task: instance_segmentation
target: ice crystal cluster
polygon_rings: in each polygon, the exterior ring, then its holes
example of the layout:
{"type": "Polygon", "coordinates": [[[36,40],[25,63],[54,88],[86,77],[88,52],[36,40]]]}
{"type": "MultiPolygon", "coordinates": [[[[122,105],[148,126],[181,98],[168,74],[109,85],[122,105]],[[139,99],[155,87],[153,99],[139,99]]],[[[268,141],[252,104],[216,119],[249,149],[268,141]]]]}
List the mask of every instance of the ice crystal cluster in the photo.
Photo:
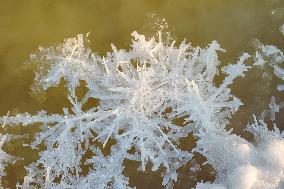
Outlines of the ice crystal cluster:
{"type": "MultiPolygon", "coordinates": [[[[177,169],[191,161],[194,152],[204,155],[217,174],[214,182],[199,182],[195,189],[277,189],[284,188],[284,144],[283,133],[275,126],[274,130],[269,130],[263,118],[269,115],[275,121],[275,114],[283,107],[283,103],[277,104],[273,96],[269,107],[258,120],[255,116],[254,121],[247,128],[254,136],[255,142],[250,142],[226,129],[231,117],[242,104],[241,100],[231,93],[230,86],[236,78],[244,77],[247,70],[253,67],[271,66],[276,76],[284,81],[284,69],[280,67],[284,59],[283,53],[274,46],[260,45],[255,54],[243,53],[237,62],[221,67],[218,58],[218,52],[225,52],[215,40],[205,48],[193,47],[184,41],[177,45],[175,41],[166,43],[161,32],[155,37],[148,39],[134,31],[130,50],[118,50],[115,46],[111,45],[113,51],[102,57],[92,52],[86,45],[84,34],[68,39],[56,47],[40,48],[38,52],[32,55],[31,59],[41,64],[37,73],[35,90],[45,90],[58,85],[64,79],[68,93],[68,98],[73,108],[64,108],[62,114],[48,114],[43,110],[34,115],[26,113],[13,116],[4,116],[0,120],[6,128],[21,125],[27,127],[36,123],[40,123],[40,129],[30,147],[36,149],[44,143],[45,148],[40,152],[38,160],[26,167],[27,173],[23,183],[17,184],[18,188],[88,188],[103,189],[112,188],[119,189],[130,188],[128,179],[123,173],[125,160],[140,162],[139,170],[144,172],[149,164],[152,171],[162,169],[163,185],[169,188],[173,187],[178,178],[177,169]],[[180,150],[180,141],[192,133],[197,139],[197,146],[191,152],[180,150]],[[83,84],[88,90],[83,98],[77,98],[76,89],[83,84]],[[85,105],[91,99],[97,99],[99,104],[86,110],[85,105]],[[185,122],[182,126],[174,124],[175,118],[184,118],[185,122]],[[224,75],[222,83],[216,83],[216,75],[224,75]],[[249,66],[247,60],[254,60],[255,64],[249,66]],[[102,152],[106,148],[110,148],[109,153],[102,152]],[[85,168],[89,167],[87,173],[83,173],[85,168]]],[[[0,176],[4,175],[4,167],[11,157],[1,150],[0,176]]],[[[278,89],[283,91],[283,85],[279,83],[278,89]]],[[[1,136],[1,147],[6,137],[1,136]]]]}

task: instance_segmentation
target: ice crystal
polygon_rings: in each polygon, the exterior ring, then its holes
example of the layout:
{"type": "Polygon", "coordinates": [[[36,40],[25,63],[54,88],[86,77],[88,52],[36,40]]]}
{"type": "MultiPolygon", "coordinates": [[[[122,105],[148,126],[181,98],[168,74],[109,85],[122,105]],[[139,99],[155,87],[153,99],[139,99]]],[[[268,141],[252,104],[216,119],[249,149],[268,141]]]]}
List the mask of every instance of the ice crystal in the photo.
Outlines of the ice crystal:
{"type": "MultiPolygon", "coordinates": [[[[264,67],[266,64],[266,67],[272,67],[274,71],[274,75],[278,78],[282,80],[284,80],[284,72],[283,65],[282,65],[284,61],[284,55],[282,51],[276,47],[271,45],[264,45],[258,41],[257,40],[256,45],[257,51],[256,51],[254,59],[254,65],[264,67]]],[[[279,91],[283,91],[283,86],[284,85],[280,84],[276,87],[279,91]]]]}
{"type": "MultiPolygon", "coordinates": [[[[111,45],[113,51],[102,57],[92,52],[86,44],[85,36],[80,34],[75,38],[68,39],[56,47],[40,48],[38,52],[30,56],[34,62],[40,62],[39,69],[36,75],[36,84],[33,90],[46,90],[59,84],[61,80],[65,81],[68,92],[68,99],[73,107],[63,109],[63,114],[48,114],[43,110],[32,116],[27,113],[2,117],[0,121],[8,127],[19,125],[28,126],[35,123],[40,123],[40,130],[37,134],[35,139],[29,146],[35,150],[44,143],[45,149],[40,152],[39,159],[26,167],[27,173],[22,184],[16,186],[24,188],[34,187],[57,188],[130,188],[127,177],[123,176],[124,160],[137,161],[141,163],[139,169],[146,172],[146,164],[152,165],[151,170],[155,171],[161,168],[164,186],[170,188],[178,178],[177,170],[191,160],[193,152],[183,151],[179,148],[180,140],[192,133],[198,138],[197,145],[194,150],[207,158],[207,163],[211,164],[217,173],[216,180],[212,183],[198,183],[196,189],[210,188],[221,189],[227,188],[238,189],[276,188],[283,183],[284,153],[283,136],[277,128],[273,131],[268,130],[263,120],[256,121],[248,128],[254,135],[257,142],[254,144],[226,130],[230,118],[239,108],[242,104],[240,99],[233,95],[229,87],[237,78],[244,77],[249,68],[245,63],[251,56],[244,52],[236,63],[221,67],[217,52],[225,52],[215,40],[205,48],[193,47],[184,41],[177,45],[175,41],[165,40],[161,32],[158,32],[158,40],[154,37],[149,39],[133,31],[132,45],[129,50],[118,49],[111,45]],[[88,90],[83,98],[77,97],[76,88],[81,86],[83,80],[88,90]],[[99,105],[86,110],[83,106],[91,99],[99,99],[99,105]],[[183,126],[174,125],[174,119],[184,117],[185,121],[183,126]],[[214,83],[217,74],[221,74],[225,77],[221,83],[214,83]],[[110,148],[108,154],[101,152],[106,148],[110,148]],[[83,173],[87,165],[89,169],[87,173],[83,173]],[[87,154],[92,154],[90,158],[86,158],[87,154]]],[[[283,70],[279,65],[283,60],[283,53],[275,47],[261,45],[256,53],[255,60],[255,65],[265,66],[267,62],[274,68],[275,75],[283,80],[283,70]]],[[[275,114],[283,106],[272,99],[270,106],[271,119],[275,120],[275,114]]],[[[10,158],[3,152],[4,159],[10,158]]]]}
{"type": "Polygon", "coordinates": [[[1,184],[1,178],[6,175],[5,170],[5,166],[9,164],[9,163],[13,163],[20,158],[17,158],[8,154],[2,149],[5,142],[7,142],[7,135],[4,135],[0,134],[0,186],[1,184]]]}

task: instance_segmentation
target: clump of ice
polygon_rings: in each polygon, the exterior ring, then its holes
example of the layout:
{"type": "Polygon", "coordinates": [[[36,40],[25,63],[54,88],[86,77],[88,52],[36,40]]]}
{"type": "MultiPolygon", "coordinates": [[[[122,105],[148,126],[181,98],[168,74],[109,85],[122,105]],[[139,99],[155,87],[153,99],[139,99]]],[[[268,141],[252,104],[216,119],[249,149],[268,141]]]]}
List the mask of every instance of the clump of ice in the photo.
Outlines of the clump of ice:
{"type": "Polygon", "coordinates": [[[284,154],[283,150],[284,148],[284,138],[283,140],[284,133],[281,134],[278,128],[273,131],[268,130],[267,125],[262,120],[257,121],[255,117],[255,122],[248,127],[248,130],[254,134],[256,142],[256,144],[253,144],[236,135],[224,133],[223,136],[211,134],[205,135],[198,141],[197,149],[200,149],[202,154],[207,157],[207,160],[209,164],[213,165],[217,173],[217,178],[215,182],[212,186],[216,184],[220,184],[226,188],[239,189],[273,188],[278,189],[283,184],[284,176],[283,172],[284,154]]]}
{"type": "Polygon", "coordinates": [[[241,166],[237,168],[231,173],[229,174],[228,179],[229,184],[229,188],[236,189],[251,189],[256,182],[257,182],[258,172],[257,168],[251,165],[247,165],[245,166],[241,166]]]}
{"type": "MultiPolygon", "coordinates": [[[[237,78],[244,77],[250,66],[246,65],[246,61],[252,56],[244,52],[236,63],[221,68],[218,53],[225,52],[215,40],[205,48],[193,47],[184,41],[177,45],[175,41],[164,41],[162,33],[158,31],[158,37],[148,39],[134,31],[132,43],[130,50],[119,49],[111,45],[113,51],[102,57],[92,52],[85,44],[84,35],[79,35],[75,38],[67,39],[56,47],[42,48],[30,57],[41,64],[36,77],[36,90],[46,90],[59,84],[60,80],[65,79],[68,92],[67,98],[73,106],[69,109],[63,108],[64,114],[55,114],[47,115],[45,111],[40,111],[35,116],[27,113],[14,116],[6,116],[0,119],[7,127],[21,124],[27,126],[36,123],[41,123],[41,130],[30,147],[35,149],[41,144],[45,145],[46,149],[40,152],[38,160],[26,167],[27,174],[22,185],[18,183],[18,187],[27,188],[35,186],[49,188],[129,188],[128,178],[123,175],[124,168],[123,164],[124,160],[140,161],[141,165],[139,169],[145,172],[148,162],[152,165],[151,170],[155,171],[162,167],[163,186],[171,187],[178,178],[178,169],[192,159],[192,152],[183,151],[178,147],[181,139],[192,133],[198,138],[197,145],[194,151],[203,154],[216,171],[216,180],[212,183],[199,183],[195,188],[200,189],[210,188],[219,189],[242,189],[279,188],[284,179],[283,170],[283,136],[277,128],[273,131],[269,131],[263,120],[255,120],[248,130],[254,134],[257,143],[252,143],[226,130],[232,116],[242,104],[241,100],[231,93],[230,86],[237,78]],[[77,97],[76,88],[80,86],[80,81],[84,81],[88,90],[82,100],[77,97]],[[93,99],[100,99],[99,105],[86,110],[82,108],[88,100],[93,99]],[[185,117],[185,126],[180,126],[173,124],[173,119],[185,117]],[[224,79],[219,86],[214,82],[217,74],[224,74],[224,79]],[[91,167],[87,174],[83,174],[82,168],[85,164],[91,167]],[[110,147],[110,154],[105,155],[101,152],[106,147],[110,147]],[[85,160],[86,153],[93,153],[92,157],[85,160]],[[95,142],[102,145],[94,145],[95,142]],[[110,143],[111,139],[115,144],[110,143]]],[[[261,45],[256,53],[255,64],[263,66],[268,63],[274,68],[276,76],[282,78],[282,69],[279,65],[283,59],[283,53],[275,47],[261,45]]],[[[270,103],[270,111],[272,119],[282,106],[278,105],[275,100],[270,103]]]]}

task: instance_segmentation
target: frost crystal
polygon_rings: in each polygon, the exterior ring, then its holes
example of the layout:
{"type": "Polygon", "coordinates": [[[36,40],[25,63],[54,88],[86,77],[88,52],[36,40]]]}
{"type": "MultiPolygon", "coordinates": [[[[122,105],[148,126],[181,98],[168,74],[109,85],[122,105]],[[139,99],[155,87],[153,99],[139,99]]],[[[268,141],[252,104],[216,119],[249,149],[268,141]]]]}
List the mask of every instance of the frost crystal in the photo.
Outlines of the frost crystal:
{"type": "MultiPolygon", "coordinates": [[[[166,44],[160,31],[158,39],[152,38],[148,39],[134,31],[131,49],[127,50],[118,50],[115,46],[111,45],[113,52],[107,53],[106,57],[101,57],[94,53],[87,47],[83,35],[68,39],[56,47],[42,48],[30,58],[36,62],[40,62],[39,71],[36,76],[36,83],[34,90],[46,90],[59,84],[62,79],[66,82],[66,87],[68,91],[68,98],[73,108],[63,108],[63,115],[55,114],[48,115],[45,111],[40,111],[35,116],[27,113],[2,117],[0,121],[8,126],[15,126],[20,124],[27,126],[36,123],[40,123],[40,131],[33,142],[29,146],[35,149],[44,143],[45,149],[39,153],[39,159],[26,167],[27,173],[23,183],[16,186],[24,188],[36,187],[55,188],[96,188],[100,189],[113,188],[129,188],[128,178],[123,175],[124,165],[124,159],[141,162],[140,170],[145,171],[148,163],[152,166],[150,170],[155,171],[161,168],[163,180],[162,184],[169,188],[178,178],[177,170],[191,160],[192,156],[191,152],[183,151],[179,148],[180,140],[192,133],[198,138],[197,145],[194,151],[204,155],[217,173],[217,177],[214,183],[199,183],[195,188],[200,189],[210,188],[221,189],[229,188],[240,189],[246,188],[251,189],[263,188],[269,186],[274,189],[283,179],[283,137],[278,130],[269,131],[262,120],[251,125],[249,129],[255,136],[258,144],[252,144],[239,136],[232,134],[225,129],[229,122],[229,118],[235,113],[242,104],[240,100],[231,93],[230,86],[237,77],[244,77],[245,72],[251,67],[244,64],[250,58],[250,54],[244,53],[236,64],[220,67],[217,51],[225,52],[215,40],[205,48],[193,47],[184,41],[177,46],[173,40],[166,44]],[[77,97],[76,90],[83,82],[88,90],[83,98],[77,97]],[[99,99],[99,104],[86,110],[85,106],[90,99],[99,99]],[[175,118],[186,118],[182,127],[173,123],[175,118]],[[215,83],[216,74],[224,74],[224,80],[219,84],[215,83]],[[109,154],[103,151],[109,149],[109,154]],[[273,159],[272,163],[267,160],[273,159]]],[[[256,57],[257,61],[256,65],[262,65],[266,63],[264,55],[272,58],[276,76],[282,78],[282,69],[277,65],[283,58],[283,53],[274,46],[262,46],[256,57]]],[[[280,108],[274,100],[269,107],[274,115],[280,108]]]]}
{"type": "MultiPolygon", "coordinates": [[[[254,65],[264,67],[264,66],[268,67],[269,66],[273,68],[274,70],[274,75],[278,78],[282,80],[284,80],[284,69],[281,67],[284,61],[284,56],[283,52],[276,47],[274,46],[268,45],[264,45],[262,44],[258,41],[255,42],[257,43],[256,46],[257,50],[254,59],[254,65]]],[[[278,85],[277,88],[279,91],[283,91],[283,85],[278,85]]]]}
{"type": "Polygon", "coordinates": [[[10,163],[14,163],[14,162],[19,159],[14,157],[8,154],[2,149],[5,142],[7,142],[7,135],[4,135],[0,134],[0,186],[1,184],[1,178],[6,175],[5,171],[4,170],[6,165],[10,163]]]}

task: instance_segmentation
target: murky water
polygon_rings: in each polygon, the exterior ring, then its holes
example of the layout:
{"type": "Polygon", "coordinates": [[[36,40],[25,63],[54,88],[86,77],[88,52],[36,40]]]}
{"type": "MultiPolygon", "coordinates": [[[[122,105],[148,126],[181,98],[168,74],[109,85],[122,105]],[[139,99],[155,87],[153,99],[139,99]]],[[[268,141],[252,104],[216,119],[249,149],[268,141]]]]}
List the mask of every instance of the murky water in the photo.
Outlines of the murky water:
{"type": "MultiPolygon", "coordinates": [[[[35,112],[42,109],[55,113],[62,113],[62,107],[69,106],[63,86],[49,90],[45,96],[32,94],[30,88],[34,76],[32,68],[23,64],[29,59],[29,54],[35,51],[38,46],[49,46],[61,42],[64,38],[73,37],[77,34],[90,32],[90,39],[92,43],[92,49],[102,55],[111,50],[110,43],[114,43],[119,48],[128,48],[131,41],[130,33],[135,30],[147,34],[149,25],[149,14],[156,13],[158,17],[165,18],[169,25],[169,30],[173,32],[175,38],[179,41],[185,38],[194,45],[204,46],[213,40],[217,40],[223,48],[227,49],[227,53],[219,54],[225,64],[237,60],[241,52],[250,50],[250,41],[255,38],[265,43],[272,44],[284,49],[284,39],[277,30],[284,22],[283,0],[205,0],[201,1],[187,0],[163,0],[155,1],[147,0],[143,1],[139,0],[83,0],[79,1],[71,0],[62,0],[58,1],[48,0],[0,0],[0,114],[5,115],[7,111],[16,112],[35,112]],[[277,11],[272,14],[273,9],[277,11]]],[[[276,95],[278,99],[284,100],[284,96],[275,91],[275,84],[279,81],[263,79],[263,71],[251,70],[246,79],[239,79],[236,84],[232,87],[233,93],[240,97],[245,104],[233,118],[233,126],[236,132],[243,134],[241,129],[251,118],[252,113],[260,113],[268,104],[271,95],[276,95]]],[[[6,146],[7,150],[13,154],[24,158],[24,161],[19,161],[15,164],[7,168],[8,175],[3,181],[3,186],[14,188],[15,184],[21,180],[25,174],[23,167],[37,158],[36,154],[27,148],[22,147],[23,142],[19,141],[6,146]]],[[[140,173],[136,172],[137,163],[127,163],[125,174],[131,178],[131,184],[136,185],[138,189],[151,188],[161,188],[159,173],[140,173]]],[[[209,180],[213,178],[209,167],[202,167],[200,172],[195,174],[191,173],[185,168],[181,170],[182,174],[175,188],[184,188],[197,180],[209,180]]],[[[18,134],[29,132],[33,133],[36,128],[19,128],[11,131],[18,134]]],[[[194,146],[193,142],[185,142],[182,148],[189,149],[194,146]]],[[[279,115],[279,126],[284,125],[283,116],[279,115]]],[[[204,161],[201,157],[197,157],[195,161],[200,162],[204,161]]]]}

